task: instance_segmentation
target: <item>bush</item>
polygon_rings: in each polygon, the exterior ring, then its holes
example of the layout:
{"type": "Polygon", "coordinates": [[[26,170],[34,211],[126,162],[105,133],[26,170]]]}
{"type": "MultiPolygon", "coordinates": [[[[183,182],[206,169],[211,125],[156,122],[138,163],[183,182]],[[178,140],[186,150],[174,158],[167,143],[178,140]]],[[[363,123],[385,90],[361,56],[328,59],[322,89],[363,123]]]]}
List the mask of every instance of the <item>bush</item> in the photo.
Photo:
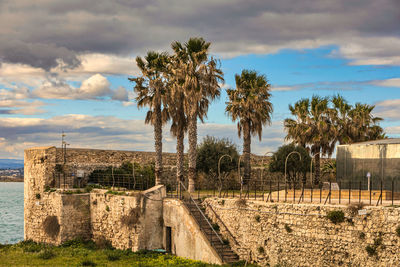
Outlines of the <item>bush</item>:
{"type": "Polygon", "coordinates": [[[48,249],[44,249],[46,250],[42,250],[38,255],[38,258],[41,259],[45,260],[50,259],[54,257],[55,257],[55,253],[52,250],[48,249]]]}
{"type": "Polygon", "coordinates": [[[107,257],[107,260],[110,261],[118,261],[121,257],[121,253],[118,251],[110,251],[106,253],[107,257]]]}
{"type": "Polygon", "coordinates": [[[100,238],[96,239],[95,243],[97,248],[102,249],[106,249],[110,250],[114,249],[112,245],[111,241],[108,240],[104,237],[98,237],[100,238]]]}
{"type": "Polygon", "coordinates": [[[31,240],[24,240],[26,241],[22,241],[15,246],[22,248],[24,252],[38,252],[42,250],[44,246],[41,244],[35,242],[31,240]]]}
{"type": "Polygon", "coordinates": [[[399,238],[400,236],[400,224],[396,229],[396,233],[399,238]]]}
{"type": "Polygon", "coordinates": [[[83,266],[94,266],[98,265],[94,262],[88,259],[86,259],[82,261],[81,264],[83,266]]]}
{"type": "Polygon", "coordinates": [[[373,256],[376,255],[376,248],[375,246],[367,245],[366,248],[365,248],[369,256],[373,256]]]}
{"type": "Polygon", "coordinates": [[[86,240],[81,237],[78,237],[78,238],[66,241],[60,246],[64,247],[83,248],[89,249],[92,250],[96,249],[96,244],[91,240],[86,240]]]}
{"type": "Polygon", "coordinates": [[[293,231],[291,227],[287,224],[285,224],[284,227],[287,232],[290,233],[293,231]]]}
{"type": "Polygon", "coordinates": [[[360,232],[359,234],[359,238],[362,240],[366,239],[365,238],[365,233],[364,232],[360,232]]]}
{"type": "Polygon", "coordinates": [[[358,210],[364,209],[362,208],[366,205],[362,202],[358,203],[353,203],[348,205],[347,209],[349,213],[350,216],[356,216],[358,214],[358,210]]]}
{"type": "Polygon", "coordinates": [[[260,248],[259,246],[257,250],[259,254],[264,254],[265,252],[264,247],[260,246],[260,248]]]}
{"type": "Polygon", "coordinates": [[[259,222],[260,222],[260,215],[256,215],[255,218],[256,221],[259,222]]]}
{"type": "Polygon", "coordinates": [[[339,210],[335,210],[328,212],[327,217],[331,222],[335,224],[343,222],[345,217],[343,211],[339,210]]]}
{"type": "Polygon", "coordinates": [[[240,199],[237,199],[235,203],[237,207],[241,208],[246,207],[247,203],[246,199],[242,198],[238,198],[240,199]]]}
{"type": "Polygon", "coordinates": [[[219,225],[215,223],[214,224],[213,222],[212,227],[215,231],[219,231],[220,229],[219,225]]]}

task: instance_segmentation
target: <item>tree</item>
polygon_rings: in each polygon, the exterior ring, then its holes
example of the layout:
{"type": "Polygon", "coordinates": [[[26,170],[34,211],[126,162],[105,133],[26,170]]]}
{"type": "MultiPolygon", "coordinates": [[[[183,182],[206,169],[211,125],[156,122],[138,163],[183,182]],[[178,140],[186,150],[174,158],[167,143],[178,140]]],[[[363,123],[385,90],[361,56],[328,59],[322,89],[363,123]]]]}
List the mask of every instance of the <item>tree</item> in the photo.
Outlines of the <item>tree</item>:
{"type": "Polygon", "coordinates": [[[223,80],[223,73],[217,66],[217,61],[213,58],[209,59],[208,54],[210,43],[201,38],[190,38],[184,45],[179,42],[172,43],[172,47],[178,60],[175,66],[180,69],[176,70],[183,79],[181,86],[184,96],[184,109],[187,116],[188,127],[189,151],[188,150],[189,166],[188,176],[189,184],[189,192],[194,192],[195,188],[196,168],[197,126],[197,119],[203,120],[206,116],[210,102],[220,95],[220,84],[223,80]]]}
{"type": "Polygon", "coordinates": [[[295,120],[289,118],[284,120],[284,127],[287,132],[286,140],[291,140],[296,144],[309,148],[312,154],[315,158],[315,178],[314,182],[317,184],[320,180],[320,159],[321,155],[326,154],[330,156],[333,153],[337,137],[336,129],[332,123],[332,119],[334,112],[329,106],[329,98],[325,97],[313,96],[310,101],[306,99],[302,99],[296,103],[294,107],[290,105],[289,106],[292,115],[297,119],[295,120]],[[302,112],[295,112],[299,110],[302,112]]]}
{"type": "Polygon", "coordinates": [[[350,105],[342,96],[336,94],[332,99],[335,114],[333,122],[337,130],[337,136],[336,140],[341,144],[347,144],[364,141],[381,139],[386,138],[383,129],[377,124],[383,119],[378,117],[373,117],[372,112],[375,106],[366,104],[356,103],[355,106],[350,105]]]}
{"type": "Polygon", "coordinates": [[[166,70],[168,61],[168,55],[165,53],[159,53],[151,51],[143,58],[139,57],[136,58],[137,65],[142,73],[141,76],[134,78],[128,78],[130,81],[135,82],[134,90],[137,94],[136,99],[138,108],[142,108],[146,106],[150,109],[149,110],[146,115],[145,122],[147,124],[151,123],[154,127],[154,134],[156,158],[155,163],[155,170],[156,184],[161,184],[162,172],[163,167],[162,162],[162,125],[166,123],[169,119],[169,116],[167,106],[167,90],[166,86],[167,82],[164,78],[163,74],[166,70]]]}
{"type": "Polygon", "coordinates": [[[225,157],[221,160],[220,169],[221,173],[224,172],[228,172],[237,167],[239,157],[236,146],[232,142],[225,138],[221,139],[216,138],[211,136],[206,136],[198,147],[197,152],[197,170],[209,175],[214,176],[218,175],[218,162],[221,156],[228,155],[232,158],[232,162],[229,157],[225,157]]]}
{"type": "Polygon", "coordinates": [[[311,162],[311,158],[308,152],[304,147],[300,146],[296,146],[293,144],[289,144],[279,147],[278,149],[274,154],[271,161],[269,165],[269,172],[279,172],[285,175],[285,162],[287,158],[287,181],[290,188],[296,185],[300,180],[301,174],[303,177],[303,184],[306,180],[306,174],[309,170],[311,162]],[[288,159],[287,157],[293,150],[301,154],[301,161],[297,154],[291,154],[288,159]]]}
{"type": "Polygon", "coordinates": [[[251,142],[251,135],[258,135],[261,141],[262,127],[271,122],[271,114],[273,110],[272,103],[269,101],[271,96],[270,91],[271,86],[268,82],[266,77],[255,72],[257,71],[243,70],[241,74],[235,74],[236,89],[228,89],[227,92],[229,99],[227,103],[226,111],[232,119],[234,121],[238,120],[237,126],[239,138],[243,131],[243,144],[244,166],[244,181],[248,182],[250,179],[250,164],[251,142]]]}

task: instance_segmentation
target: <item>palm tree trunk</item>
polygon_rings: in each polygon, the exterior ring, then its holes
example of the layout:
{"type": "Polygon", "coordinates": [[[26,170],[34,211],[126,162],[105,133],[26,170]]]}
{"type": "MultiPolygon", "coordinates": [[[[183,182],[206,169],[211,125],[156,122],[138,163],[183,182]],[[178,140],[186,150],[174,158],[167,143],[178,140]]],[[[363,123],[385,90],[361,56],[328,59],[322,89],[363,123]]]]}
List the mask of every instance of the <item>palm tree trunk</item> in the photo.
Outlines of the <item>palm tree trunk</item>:
{"type": "Polygon", "coordinates": [[[162,123],[161,112],[161,108],[162,107],[158,106],[155,108],[156,118],[154,128],[155,149],[156,154],[155,167],[155,184],[157,185],[161,184],[162,178],[162,171],[163,167],[162,162],[162,123]]]}
{"type": "Polygon", "coordinates": [[[177,152],[177,163],[176,161],[177,167],[177,180],[178,188],[177,188],[180,195],[181,190],[181,186],[180,182],[183,182],[184,172],[184,130],[182,126],[180,126],[177,135],[177,144],[176,148],[177,152]]]}
{"type": "Polygon", "coordinates": [[[244,166],[244,175],[243,180],[244,184],[249,183],[251,176],[250,178],[251,172],[250,163],[251,143],[250,125],[250,121],[246,121],[243,126],[243,146],[244,166]]]}
{"type": "Polygon", "coordinates": [[[188,124],[188,140],[189,144],[188,159],[189,163],[188,178],[188,191],[191,193],[195,191],[196,168],[197,152],[197,114],[193,114],[189,119],[188,124]]]}
{"type": "Polygon", "coordinates": [[[320,158],[319,149],[317,153],[315,156],[315,178],[314,182],[316,185],[319,184],[320,180],[320,158]]]}

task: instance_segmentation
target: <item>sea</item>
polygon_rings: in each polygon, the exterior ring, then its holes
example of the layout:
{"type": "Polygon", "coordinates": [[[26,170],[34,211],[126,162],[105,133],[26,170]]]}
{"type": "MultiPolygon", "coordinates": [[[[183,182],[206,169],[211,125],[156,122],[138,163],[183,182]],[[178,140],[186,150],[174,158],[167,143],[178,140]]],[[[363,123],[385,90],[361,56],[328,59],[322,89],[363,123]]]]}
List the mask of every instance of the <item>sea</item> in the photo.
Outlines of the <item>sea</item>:
{"type": "Polygon", "coordinates": [[[24,182],[0,182],[0,244],[9,244],[16,243],[23,240],[24,226],[24,182]]]}

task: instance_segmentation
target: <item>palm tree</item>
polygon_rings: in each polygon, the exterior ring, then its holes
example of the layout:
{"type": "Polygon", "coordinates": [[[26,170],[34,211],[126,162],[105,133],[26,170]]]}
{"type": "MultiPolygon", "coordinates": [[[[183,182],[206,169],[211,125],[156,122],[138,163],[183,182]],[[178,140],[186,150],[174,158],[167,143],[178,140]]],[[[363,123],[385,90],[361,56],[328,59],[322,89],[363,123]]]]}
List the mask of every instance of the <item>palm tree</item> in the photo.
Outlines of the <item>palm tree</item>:
{"type": "Polygon", "coordinates": [[[163,166],[162,163],[162,125],[166,123],[169,119],[169,115],[167,109],[167,102],[166,81],[163,76],[163,74],[166,70],[168,59],[168,55],[165,53],[159,53],[151,51],[143,58],[139,57],[136,58],[137,65],[141,71],[141,76],[134,78],[127,78],[131,81],[136,83],[134,89],[137,94],[136,99],[138,108],[142,108],[146,105],[149,109],[146,115],[145,122],[147,124],[151,123],[154,127],[154,134],[156,158],[155,163],[155,179],[156,185],[161,183],[163,166]]]}
{"type": "Polygon", "coordinates": [[[289,106],[290,111],[296,118],[296,120],[290,119],[285,119],[284,126],[287,133],[286,139],[291,140],[295,143],[304,146],[308,146],[312,154],[315,158],[315,183],[319,183],[320,175],[320,158],[321,154],[326,154],[330,156],[333,152],[336,141],[336,128],[332,125],[331,121],[335,113],[333,111],[329,106],[329,98],[325,97],[313,96],[311,100],[303,99],[297,102],[294,107],[289,106]]]}
{"type": "Polygon", "coordinates": [[[243,144],[244,166],[244,181],[248,182],[250,179],[250,171],[251,135],[256,135],[257,133],[261,141],[262,127],[271,123],[271,114],[273,110],[272,103],[269,101],[271,96],[270,91],[271,87],[264,75],[260,75],[255,71],[247,70],[243,70],[241,74],[235,74],[236,89],[227,89],[229,100],[227,103],[226,111],[232,119],[234,121],[238,120],[237,124],[239,138],[243,131],[243,144]]]}
{"type": "Polygon", "coordinates": [[[178,63],[175,67],[180,68],[177,71],[183,80],[180,87],[184,95],[184,111],[187,115],[189,147],[188,155],[189,163],[189,169],[188,174],[189,186],[188,188],[189,192],[194,192],[195,188],[194,182],[196,177],[197,141],[197,119],[203,120],[206,116],[210,102],[220,95],[220,87],[219,83],[223,80],[223,73],[217,66],[217,62],[214,58],[209,59],[208,54],[210,43],[201,38],[191,38],[183,45],[179,42],[172,43],[172,47],[175,53],[178,63]]]}
{"type": "Polygon", "coordinates": [[[372,113],[374,106],[372,105],[356,103],[354,107],[348,103],[342,96],[338,95],[332,98],[332,101],[335,113],[333,121],[337,130],[337,141],[341,144],[348,144],[352,143],[385,138],[384,130],[377,124],[383,119],[372,115],[372,113]]]}

